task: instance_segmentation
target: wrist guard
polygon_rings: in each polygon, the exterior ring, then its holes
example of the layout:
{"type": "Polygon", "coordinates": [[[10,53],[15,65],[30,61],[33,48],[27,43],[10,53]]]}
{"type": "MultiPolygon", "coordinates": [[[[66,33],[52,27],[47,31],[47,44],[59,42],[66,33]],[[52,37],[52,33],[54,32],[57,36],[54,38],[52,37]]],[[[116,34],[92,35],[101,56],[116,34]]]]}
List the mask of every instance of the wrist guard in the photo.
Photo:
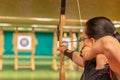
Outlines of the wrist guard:
{"type": "Polygon", "coordinates": [[[68,57],[72,60],[73,53],[76,51],[68,52],[66,51],[68,50],[67,48],[64,52],[64,55],[68,57]]]}

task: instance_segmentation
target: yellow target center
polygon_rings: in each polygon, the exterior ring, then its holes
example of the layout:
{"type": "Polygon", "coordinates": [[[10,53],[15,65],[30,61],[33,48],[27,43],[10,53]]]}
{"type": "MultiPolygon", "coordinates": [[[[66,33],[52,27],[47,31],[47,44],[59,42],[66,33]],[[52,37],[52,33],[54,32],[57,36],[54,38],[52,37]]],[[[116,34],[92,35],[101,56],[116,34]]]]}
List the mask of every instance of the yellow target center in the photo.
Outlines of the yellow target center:
{"type": "Polygon", "coordinates": [[[28,41],[24,40],[23,39],[22,44],[27,44],[27,42],[28,41]]]}

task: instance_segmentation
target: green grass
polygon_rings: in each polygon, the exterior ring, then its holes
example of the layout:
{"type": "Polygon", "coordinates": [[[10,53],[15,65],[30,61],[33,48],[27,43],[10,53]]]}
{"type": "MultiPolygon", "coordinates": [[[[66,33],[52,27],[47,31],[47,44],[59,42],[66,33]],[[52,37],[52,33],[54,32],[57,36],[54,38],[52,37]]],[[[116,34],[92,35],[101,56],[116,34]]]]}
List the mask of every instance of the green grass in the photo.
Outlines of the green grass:
{"type": "MultiPolygon", "coordinates": [[[[52,62],[52,57],[50,56],[35,56],[35,63],[36,67],[35,71],[33,71],[30,69],[18,69],[16,72],[14,69],[14,56],[5,56],[7,55],[3,56],[3,69],[4,70],[0,71],[0,80],[59,80],[60,76],[59,78],[59,70],[57,71],[52,70],[51,66],[52,62]]],[[[66,76],[65,80],[79,80],[81,75],[82,70],[81,70],[77,68],[76,67],[74,71],[65,70],[65,74],[66,76]]],[[[28,64],[30,63],[29,59],[30,61],[30,57],[28,56],[19,56],[19,64],[28,64]]],[[[59,59],[58,57],[57,63],[59,64],[59,59]]]]}

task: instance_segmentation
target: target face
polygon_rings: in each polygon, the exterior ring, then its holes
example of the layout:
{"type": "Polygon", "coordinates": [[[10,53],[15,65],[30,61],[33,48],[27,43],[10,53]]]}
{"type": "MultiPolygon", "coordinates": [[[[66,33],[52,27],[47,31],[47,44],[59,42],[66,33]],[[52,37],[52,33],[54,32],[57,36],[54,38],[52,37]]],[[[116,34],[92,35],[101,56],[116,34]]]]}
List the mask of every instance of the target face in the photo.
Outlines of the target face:
{"type": "Polygon", "coordinates": [[[69,50],[70,48],[71,50],[71,44],[70,40],[72,39],[68,38],[62,38],[62,42],[65,43],[69,50]]]}
{"type": "Polygon", "coordinates": [[[31,49],[31,36],[18,36],[18,49],[28,50],[31,49]]]}
{"type": "Polygon", "coordinates": [[[26,38],[24,38],[20,40],[20,44],[24,47],[25,47],[29,44],[29,40],[26,38]]]}

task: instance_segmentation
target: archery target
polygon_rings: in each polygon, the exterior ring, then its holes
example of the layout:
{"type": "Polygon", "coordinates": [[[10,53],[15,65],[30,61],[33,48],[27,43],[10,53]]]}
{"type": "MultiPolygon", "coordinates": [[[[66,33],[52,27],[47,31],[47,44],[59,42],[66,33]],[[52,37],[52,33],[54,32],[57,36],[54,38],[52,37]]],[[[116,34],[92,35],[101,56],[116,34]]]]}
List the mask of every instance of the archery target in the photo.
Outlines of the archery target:
{"type": "Polygon", "coordinates": [[[31,36],[18,36],[18,49],[24,50],[28,50],[31,49],[32,44],[31,43],[31,36]]]}
{"type": "Polygon", "coordinates": [[[70,40],[72,39],[68,38],[62,38],[62,42],[65,43],[69,50],[70,48],[71,50],[71,44],[70,40]]]}

